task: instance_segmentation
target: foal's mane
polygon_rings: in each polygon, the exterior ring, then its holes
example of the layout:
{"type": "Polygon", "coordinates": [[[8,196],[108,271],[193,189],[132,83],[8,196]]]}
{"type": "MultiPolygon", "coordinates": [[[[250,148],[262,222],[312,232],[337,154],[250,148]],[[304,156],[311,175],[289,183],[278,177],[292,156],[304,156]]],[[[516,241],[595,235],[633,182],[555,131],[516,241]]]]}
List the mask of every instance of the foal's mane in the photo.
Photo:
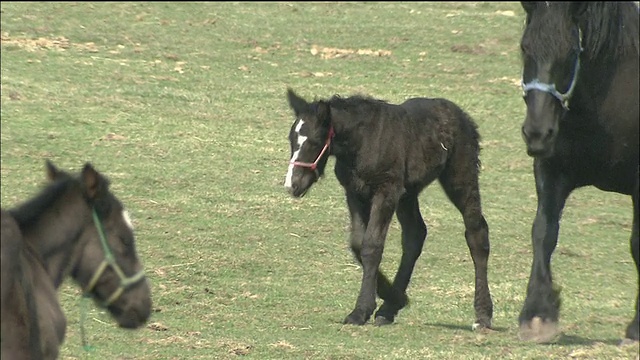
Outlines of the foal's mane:
{"type": "MultiPolygon", "coordinates": [[[[583,33],[582,43],[584,54],[591,60],[599,59],[608,62],[615,62],[627,56],[637,56],[640,52],[638,28],[638,19],[639,13],[638,6],[633,2],[585,2],[583,13],[579,17],[579,26],[583,33]]],[[[570,3],[551,3],[546,6],[561,13],[556,16],[546,16],[531,23],[531,17],[527,14],[525,33],[532,33],[536,35],[523,38],[523,47],[527,53],[539,60],[548,60],[557,55],[557,49],[574,46],[571,32],[574,27],[568,25],[567,21],[573,22],[570,3]]],[[[545,6],[541,4],[537,6],[545,6]]]]}
{"type": "Polygon", "coordinates": [[[10,214],[16,219],[20,228],[23,229],[32,225],[59,197],[63,195],[66,191],[76,180],[71,177],[63,177],[46,186],[39,194],[19,205],[9,210],[10,214]]]}
{"type": "Polygon", "coordinates": [[[356,108],[358,109],[362,107],[378,107],[388,105],[388,102],[368,96],[360,95],[355,95],[347,97],[342,97],[339,95],[333,95],[328,101],[332,107],[343,110],[348,110],[356,108]]]}

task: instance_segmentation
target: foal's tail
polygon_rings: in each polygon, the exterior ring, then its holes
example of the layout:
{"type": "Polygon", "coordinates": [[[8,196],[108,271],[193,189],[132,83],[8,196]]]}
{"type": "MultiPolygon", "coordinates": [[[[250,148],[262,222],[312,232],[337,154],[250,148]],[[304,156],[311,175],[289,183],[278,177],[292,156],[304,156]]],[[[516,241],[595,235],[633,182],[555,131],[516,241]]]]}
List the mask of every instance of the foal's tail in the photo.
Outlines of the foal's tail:
{"type": "Polygon", "coordinates": [[[457,105],[458,117],[460,120],[460,126],[458,136],[459,141],[456,141],[457,146],[466,146],[475,156],[476,167],[479,172],[481,165],[479,154],[481,149],[480,144],[481,139],[476,122],[474,121],[472,117],[459,107],[457,105]]]}

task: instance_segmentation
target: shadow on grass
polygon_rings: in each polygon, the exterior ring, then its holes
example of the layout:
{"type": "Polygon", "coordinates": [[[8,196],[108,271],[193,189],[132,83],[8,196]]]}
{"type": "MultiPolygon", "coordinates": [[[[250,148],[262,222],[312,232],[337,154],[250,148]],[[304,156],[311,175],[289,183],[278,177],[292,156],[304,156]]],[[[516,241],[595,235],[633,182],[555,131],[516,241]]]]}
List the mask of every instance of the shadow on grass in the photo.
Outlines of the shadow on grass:
{"type": "MultiPolygon", "coordinates": [[[[440,323],[425,323],[426,326],[436,327],[454,330],[461,330],[466,331],[473,332],[476,330],[472,330],[471,326],[469,325],[466,326],[464,325],[448,324],[440,323]]],[[[489,332],[493,331],[494,332],[503,332],[507,331],[507,328],[501,327],[493,327],[489,332]]]]}
{"type": "Polygon", "coordinates": [[[558,339],[550,344],[561,345],[594,345],[598,343],[614,346],[618,346],[621,340],[620,338],[606,339],[591,339],[573,335],[567,335],[563,333],[559,337],[558,339]]]}
{"type": "MultiPolygon", "coordinates": [[[[569,335],[561,333],[556,340],[548,344],[540,344],[543,345],[589,345],[602,344],[615,346],[619,346],[622,338],[598,339],[594,339],[573,335],[569,335]]],[[[437,323],[425,323],[426,326],[455,330],[474,332],[471,328],[471,326],[453,324],[437,323]]],[[[495,332],[503,333],[508,331],[508,329],[504,327],[495,327],[487,332],[495,332]]],[[[488,330],[479,330],[486,332],[488,330]]]]}
{"type": "MultiPolygon", "coordinates": [[[[538,344],[541,345],[575,345],[590,346],[598,344],[601,344],[613,346],[620,346],[621,338],[599,339],[594,339],[573,335],[569,335],[561,333],[556,340],[546,344],[538,344]]],[[[426,326],[455,330],[460,330],[464,331],[475,332],[470,326],[440,323],[425,323],[426,326]]],[[[494,332],[503,333],[507,332],[509,330],[504,327],[495,327],[490,330],[480,330],[481,332],[488,333],[494,332]]],[[[529,342],[520,341],[524,344],[529,342]]],[[[638,342],[633,344],[637,346],[638,342]]],[[[515,337],[516,340],[521,341],[515,337]]]]}

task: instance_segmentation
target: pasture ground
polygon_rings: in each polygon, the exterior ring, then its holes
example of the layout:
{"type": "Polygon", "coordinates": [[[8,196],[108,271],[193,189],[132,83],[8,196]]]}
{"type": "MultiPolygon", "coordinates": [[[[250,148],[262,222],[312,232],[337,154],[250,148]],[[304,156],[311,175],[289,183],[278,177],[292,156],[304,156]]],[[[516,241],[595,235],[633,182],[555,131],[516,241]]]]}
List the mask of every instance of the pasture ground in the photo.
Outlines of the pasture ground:
{"type": "MultiPolygon", "coordinates": [[[[632,359],[638,357],[638,348],[616,346],[632,316],[638,280],[629,248],[632,215],[630,198],[585,187],[570,196],[552,264],[556,282],[563,287],[562,336],[554,345],[533,345],[517,341],[517,317],[523,302],[531,261],[530,228],[537,206],[532,171],[519,130],[525,112],[520,87],[519,39],[523,24],[523,10],[516,3],[35,3],[3,2],[1,6],[1,193],[2,207],[10,207],[32,196],[45,180],[44,161],[47,157],[62,168],[77,170],[88,160],[112,179],[113,189],[133,215],[138,249],[153,287],[154,312],[148,326],[140,331],[119,330],[105,312],[90,304],[85,325],[89,343],[96,348],[88,353],[81,347],[79,289],[69,280],[59,292],[69,322],[61,359],[496,359],[632,359]],[[284,96],[288,85],[308,99],[362,93],[397,103],[414,96],[445,97],[459,104],[477,121],[482,138],[481,192],[492,244],[489,279],[495,306],[494,333],[472,333],[473,266],[464,240],[462,219],[436,183],[423,192],[421,207],[429,228],[429,238],[408,290],[412,303],[398,315],[396,324],[384,328],[344,326],[340,323],[355,303],[361,274],[347,248],[348,218],[343,193],[332,171],[301,200],[290,199],[282,186],[289,156],[288,132],[293,119],[284,96]]],[[[398,222],[393,221],[381,268],[394,275],[400,255],[398,222]]]]}

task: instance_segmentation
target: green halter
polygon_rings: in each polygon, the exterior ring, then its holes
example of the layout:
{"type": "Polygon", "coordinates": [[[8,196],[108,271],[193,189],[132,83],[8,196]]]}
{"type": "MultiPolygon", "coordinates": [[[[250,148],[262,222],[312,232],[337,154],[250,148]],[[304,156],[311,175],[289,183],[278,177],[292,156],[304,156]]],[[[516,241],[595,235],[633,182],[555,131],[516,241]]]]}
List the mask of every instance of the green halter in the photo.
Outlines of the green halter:
{"type": "Polygon", "coordinates": [[[94,274],[84,292],[85,296],[89,294],[94,288],[102,275],[108,266],[111,266],[120,279],[120,284],[117,290],[104,302],[104,306],[108,306],[117,300],[122,294],[126,288],[136,283],[145,277],[144,271],[142,270],[136,274],[128,278],[117,263],[114,256],[107,243],[103,228],[96,211],[94,207],[92,214],[95,226],[98,232],[105,255],[104,259],[94,274]]]}

